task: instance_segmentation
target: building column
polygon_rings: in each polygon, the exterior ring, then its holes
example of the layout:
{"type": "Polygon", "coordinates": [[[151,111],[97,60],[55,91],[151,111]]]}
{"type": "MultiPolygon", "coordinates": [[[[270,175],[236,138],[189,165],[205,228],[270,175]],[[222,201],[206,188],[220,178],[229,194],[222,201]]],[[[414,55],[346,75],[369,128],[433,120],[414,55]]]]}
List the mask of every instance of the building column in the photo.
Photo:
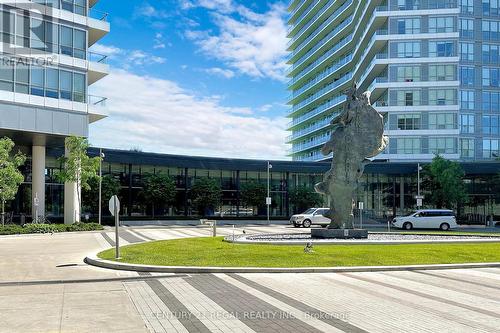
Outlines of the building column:
{"type": "MultiPolygon", "coordinates": [[[[81,221],[80,205],[81,197],[81,186],[75,182],[65,182],[64,189],[64,224],[70,224],[77,223],[81,221]]],[[[68,151],[66,149],[66,156],[68,155],[68,151]]]]}
{"type": "Polygon", "coordinates": [[[37,217],[42,219],[45,215],[45,172],[46,154],[46,150],[45,146],[33,146],[32,149],[32,217],[35,221],[37,217]]]}

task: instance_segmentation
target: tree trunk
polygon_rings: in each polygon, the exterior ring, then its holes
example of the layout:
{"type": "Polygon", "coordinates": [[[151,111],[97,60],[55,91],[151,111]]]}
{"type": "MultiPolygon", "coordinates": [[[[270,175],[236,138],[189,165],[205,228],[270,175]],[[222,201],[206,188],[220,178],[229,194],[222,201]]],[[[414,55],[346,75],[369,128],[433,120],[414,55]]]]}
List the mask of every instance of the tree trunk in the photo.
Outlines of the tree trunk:
{"type": "Polygon", "coordinates": [[[155,215],[155,205],[153,201],[152,203],[152,219],[154,219],[155,215]]]}
{"type": "Polygon", "coordinates": [[[5,224],[5,210],[4,208],[5,202],[6,201],[2,200],[2,225],[4,228],[5,224]]]}

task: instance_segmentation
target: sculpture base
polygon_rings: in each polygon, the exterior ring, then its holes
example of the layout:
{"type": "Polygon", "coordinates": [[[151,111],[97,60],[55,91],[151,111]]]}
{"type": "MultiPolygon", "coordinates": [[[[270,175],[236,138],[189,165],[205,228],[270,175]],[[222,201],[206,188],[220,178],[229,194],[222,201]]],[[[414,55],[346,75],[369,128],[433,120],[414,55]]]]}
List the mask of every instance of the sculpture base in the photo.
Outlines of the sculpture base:
{"type": "Polygon", "coordinates": [[[331,239],[329,238],[336,239],[368,239],[368,231],[363,229],[322,229],[324,228],[319,229],[313,228],[315,229],[311,229],[311,238],[331,239]]]}

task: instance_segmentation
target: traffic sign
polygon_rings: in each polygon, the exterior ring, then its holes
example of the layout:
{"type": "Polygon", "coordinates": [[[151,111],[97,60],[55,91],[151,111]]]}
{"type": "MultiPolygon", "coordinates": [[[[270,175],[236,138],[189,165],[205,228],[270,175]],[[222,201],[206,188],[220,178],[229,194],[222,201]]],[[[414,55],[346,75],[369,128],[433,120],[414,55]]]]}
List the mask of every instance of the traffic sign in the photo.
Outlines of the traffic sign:
{"type": "Polygon", "coordinates": [[[111,212],[112,216],[115,216],[115,206],[116,208],[116,212],[119,213],[120,211],[120,202],[117,196],[115,194],[109,201],[109,211],[111,212]]]}
{"type": "Polygon", "coordinates": [[[272,203],[272,198],[271,197],[267,197],[266,200],[266,205],[271,205],[272,203]]]}

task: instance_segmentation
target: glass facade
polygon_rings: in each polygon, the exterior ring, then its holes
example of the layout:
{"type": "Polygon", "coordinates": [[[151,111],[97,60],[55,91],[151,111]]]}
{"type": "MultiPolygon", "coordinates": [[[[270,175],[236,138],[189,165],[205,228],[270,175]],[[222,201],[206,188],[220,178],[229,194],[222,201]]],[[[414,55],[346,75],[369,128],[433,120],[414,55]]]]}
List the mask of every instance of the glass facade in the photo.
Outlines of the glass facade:
{"type": "MultiPolygon", "coordinates": [[[[142,153],[108,150],[103,165],[103,175],[111,176],[121,184],[119,196],[122,203],[122,218],[137,219],[151,218],[152,205],[145,201],[141,193],[146,177],[151,174],[158,173],[170,176],[175,182],[177,194],[173,205],[155,206],[155,218],[177,218],[181,217],[200,218],[191,200],[190,191],[193,185],[201,178],[215,179],[222,189],[221,211],[230,212],[226,217],[263,218],[267,215],[265,205],[258,207],[246,207],[241,200],[241,189],[246,182],[257,182],[267,186],[266,161],[234,160],[164,155],[142,153]]],[[[416,209],[417,176],[416,171],[417,165],[413,163],[394,164],[390,163],[375,163],[368,166],[357,190],[357,200],[364,202],[366,216],[380,222],[395,214],[404,214],[416,209]]],[[[287,218],[294,213],[298,213],[289,197],[289,193],[299,186],[304,186],[312,190],[315,184],[322,181],[323,173],[329,169],[329,163],[311,163],[275,161],[270,173],[270,188],[272,200],[271,215],[276,218],[287,218]]],[[[484,214],[484,210],[500,216],[500,193],[494,193],[494,182],[500,162],[480,165],[476,163],[464,166],[466,177],[465,181],[470,195],[469,204],[459,209],[463,219],[473,212],[484,214]],[[484,173],[477,172],[487,166],[484,173]]],[[[57,175],[60,171],[60,165],[56,158],[61,152],[51,151],[48,158],[45,176],[46,186],[46,207],[49,220],[58,220],[63,215],[63,184],[58,182],[57,175]]],[[[23,168],[26,179],[16,199],[7,207],[7,211],[14,211],[16,221],[20,220],[22,215],[29,216],[31,197],[31,160],[23,168]]],[[[420,141],[416,138],[405,138],[403,143],[398,142],[398,149],[405,149],[400,153],[408,153],[420,149],[420,141]]],[[[430,143],[432,149],[438,150],[457,149],[453,138],[443,138],[430,143]]],[[[474,153],[474,145],[462,140],[459,148],[466,154],[474,153]]],[[[83,200],[84,213],[95,219],[98,210],[91,207],[83,200]]],[[[91,149],[90,154],[98,155],[97,149],[91,149]]],[[[105,206],[102,214],[110,216],[105,206]]],[[[498,149],[498,141],[496,146],[488,146],[498,149]]],[[[328,205],[325,198],[324,205],[328,205]]]]}
{"type": "Polygon", "coordinates": [[[387,134],[390,139],[389,147],[377,158],[394,161],[430,161],[434,152],[443,152],[446,158],[457,160],[479,160],[495,158],[496,143],[500,138],[495,123],[500,112],[499,102],[500,82],[500,20],[497,0],[443,0],[433,1],[411,0],[371,0],[330,2],[307,0],[291,0],[289,21],[289,85],[290,95],[289,130],[293,133],[287,140],[292,145],[290,156],[296,161],[325,160],[330,156],[321,156],[320,148],[329,138],[332,128],[322,120],[336,117],[342,110],[345,89],[355,81],[361,91],[370,90],[372,105],[387,116],[387,134]],[[320,42],[322,36],[328,36],[328,42],[320,42]],[[331,12],[338,13],[339,19],[332,17],[331,12]],[[305,13],[308,3],[312,13],[305,13]],[[342,42],[346,37],[350,41],[342,42]],[[333,99],[338,103],[329,103],[333,99]]]}

